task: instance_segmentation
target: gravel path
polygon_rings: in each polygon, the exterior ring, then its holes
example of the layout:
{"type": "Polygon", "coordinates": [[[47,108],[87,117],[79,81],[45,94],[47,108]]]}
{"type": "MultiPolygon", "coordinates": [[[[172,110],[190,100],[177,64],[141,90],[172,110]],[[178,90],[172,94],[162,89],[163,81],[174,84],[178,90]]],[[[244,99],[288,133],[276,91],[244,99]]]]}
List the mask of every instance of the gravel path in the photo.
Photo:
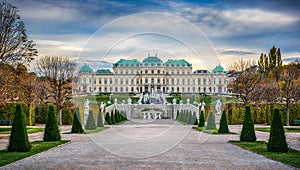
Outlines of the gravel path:
{"type": "MultiPolygon", "coordinates": [[[[184,126],[170,120],[163,120],[151,122],[145,122],[136,120],[117,126],[113,126],[106,130],[99,133],[87,135],[75,135],[71,136],[65,135],[63,137],[75,138],[72,142],[33,156],[24,159],[8,165],[0,169],[130,169],[128,170],[137,169],[286,169],[295,169],[286,165],[266,158],[257,154],[247,151],[229,143],[228,140],[236,140],[240,137],[237,135],[212,135],[204,133],[191,129],[191,126],[184,126]]],[[[231,131],[240,131],[240,126],[232,126],[231,131]]]]}

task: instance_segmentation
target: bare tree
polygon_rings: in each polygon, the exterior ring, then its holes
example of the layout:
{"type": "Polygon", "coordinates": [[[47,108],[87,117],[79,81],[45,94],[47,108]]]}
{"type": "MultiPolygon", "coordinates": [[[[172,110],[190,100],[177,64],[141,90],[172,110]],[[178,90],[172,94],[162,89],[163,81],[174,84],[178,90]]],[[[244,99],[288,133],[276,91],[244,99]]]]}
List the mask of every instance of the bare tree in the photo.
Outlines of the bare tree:
{"type": "Polygon", "coordinates": [[[249,104],[250,102],[255,100],[259,94],[259,92],[257,88],[262,78],[262,76],[256,69],[256,67],[251,67],[240,73],[240,75],[228,86],[233,89],[231,90],[235,93],[239,94],[239,95],[242,99],[245,105],[249,104]]]}
{"type": "Polygon", "coordinates": [[[240,59],[231,63],[227,65],[227,70],[240,71],[242,72],[248,68],[255,65],[256,63],[256,61],[254,60],[248,60],[240,58],[240,59]]]}
{"type": "Polygon", "coordinates": [[[76,63],[68,58],[64,58],[59,56],[45,56],[40,58],[37,62],[37,66],[38,70],[42,72],[50,84],[49,91],[50,96],[52,97],[57,108],[59,121],[59,124],[62,125],[62,107],[66,107],[71,105],[72,91],[72,81],[74,78],[76,63]]]}
{"type": "Polygon", "coordinates": [[[289,64],[291,65],[284,65],[281,73],[280,80],[278,83],[278,85],[280,90],[281,98],[282,96],[285,100],[286,108],[287,119],[286,120],[286,125],[289,125],[289,108],[292,103],[295,102],[300,99],[300,69],[295,66],[297,65],[293,64],[289,64]]]}
{"type": "Polygon", "coordinates": [[[37,51],[34,47],[35,45],[32,41],[27,39],[26,31],[25,26],[20,17],[17,13],[18,12],[18,8],[10,4],[5,1],[0,2],[0,63],[7,63],[11,64],[16,63],[24,63],[29,62],[34,59],[35,56],[37,56],[37,51]]]}

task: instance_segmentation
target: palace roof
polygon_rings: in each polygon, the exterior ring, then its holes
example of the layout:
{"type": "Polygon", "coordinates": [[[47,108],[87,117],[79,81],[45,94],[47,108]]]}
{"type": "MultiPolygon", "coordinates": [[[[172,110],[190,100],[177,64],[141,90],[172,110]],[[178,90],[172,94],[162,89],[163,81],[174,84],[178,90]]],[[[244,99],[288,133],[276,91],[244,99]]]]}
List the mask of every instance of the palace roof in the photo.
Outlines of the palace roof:
{"type": "Polygon", "coordinates": [[[191,64],[185,60],[184,59],[178,60],[174,60],[170,59],[166,61],[165,64],[167,66],[191,66],[191,64]]]}
{"type": "Polygon", "coordinates": [[[224,73],[225,71],[225,70],[219,63],[219,65],[215,67],[212,71],[212,73],[224,73]]]}
{"type": "Polygon", "coordinates": [[[99,69],[94,73],[99,74],[112,74],[112,72],[108,69],[99,69]]]}
{"type": "Polygon", "coordinates": [[[114,64],[114,67],[121,66],[138,66],[142,63],[140,62],[136,59],[128,60],[124,59],[120,59],[119,61],[114,64]]]}
{"type": "Polygon", "coordinates": [[[93,69],[86,64],[80,68],[80,72],[85,73],[93,73],[93,69]]]}
{"type": "Polygon", "coordinates": [[[157,57],[157,53],[155,56],[150,56],[150,54],[148,54],[148,57],[143,60],[143,64],[146,66],[151,65],[152,66],[157,65],[158,66],[163,65],[163,61],[157,57]]]}

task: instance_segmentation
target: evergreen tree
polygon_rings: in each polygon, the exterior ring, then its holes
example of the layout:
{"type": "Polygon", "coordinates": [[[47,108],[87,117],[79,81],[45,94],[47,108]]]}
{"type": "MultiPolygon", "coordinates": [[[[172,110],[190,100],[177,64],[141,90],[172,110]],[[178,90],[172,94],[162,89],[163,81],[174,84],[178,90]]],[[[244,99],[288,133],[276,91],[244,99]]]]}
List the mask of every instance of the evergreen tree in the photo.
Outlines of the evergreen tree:
{"type": "Polygon", "coordinates": [[[196,113],[193,114],[193,118],[194,122],[193,125],[198,125],[198,120],[196,114],[196,113]]]}
{"type": "Polygon", "coordinates": [[[118,123],[120,122],[118,114],[118,112],[115,112],[114,117],[115,115],[115,122],[118,123]]]}
{"type": "Polygon", "coordinates": [[[113,111],[111,113],[111,124],[116,124],[115,117],[113,111]]]}
{"type": "Polygon", "coordinates": [[[101,112],[100,109],[97,117],[97,127],[104,127],[103,122],[103,117],[101,112]]]}
{"type": "Polygon", "coordinates": [[[279,114],[279,109],[275,108],[274,111],[271,127],[270,135],[269,140],[267,147],[268,151],[271,152],[287,152],[288,150],[288,146],[286,140],[285,134],[282,122],[280,112],[279,114]]]}
{"type": "Polygon", "coordinates": [[[189,123],[190,117],[190,115],[188,111],[185,111],[185,118],[184,122],[187,123],[189,123]]]}
{"type": "Polygon", "coordinates": [[[60,141],[61,139],[60,130],[59,130],[57,114],[56,109],[54,105],[50,105],[49,108],[48,114],[46,122],[46,125],[44,133],[44,141],[60,141]]]}
{"type": "Polygon", "coordinates": [[[112,124],[110,115],[107,111],[105,118],[107,124],[110,125],[112,124]]]}
{"type": "Polygon", "coordinates": [[[84,131],[84,130],[81,123],[81,117],[80,112],[78,107],[76,107],[75,110],[73,118],[73,122],[72,126],[71,133],[83,133],[84,131]]]}
{"type": "Polygon", "coordinates": [[[178,120],[179,114],[179,110],[177,110],[176,120],[178,120]]]}
{"type": "Polygon", "coordinates": [[[204,113],[205,112],[201,111],[200,116],[198,127],[204,127],[205,125],[205,118],[204,113]]]}
{"type": "Polygon", "coordinates": [[[28,137],[26,125],[22,107],[22,105],[18,103],[16,107],[15,114],[12,124],[11,133],[9,141],[8,150],[10,152],[27,152],[29,151],[31,146],[29,142],[28,137]]]}
{"type": "Polygon", "coordinates": [[[220,120],[220,126],[218,132],[219,133],[229,133],[228,125],[227,120],[227,118],[225,110],[224,109],[220,120]]]}
{"type": "Polygon", "coordinates": [[[90,109],[87,121],[85,128],[87,130],[93,130],[97,129],[97,128],[94,117],[93,113],[90,109]]]}
{"type": "Polygon", "coordinates": [[[208,130],[212,130],[216,129],[215,117],[213,113],[211,112],[210,112],[208,117],[208,121],[206,129],[208,130]]]}
{"type": "Polygon", "coordinates": [[[243,125],[240,137],[240,141],[245,141],[252,142],[256,141],[256,136],[254,128],[254,124],[252,116],[250,109],[250,107],[248,106],[246,106],[246,111],[245,113],[243,125]]]}

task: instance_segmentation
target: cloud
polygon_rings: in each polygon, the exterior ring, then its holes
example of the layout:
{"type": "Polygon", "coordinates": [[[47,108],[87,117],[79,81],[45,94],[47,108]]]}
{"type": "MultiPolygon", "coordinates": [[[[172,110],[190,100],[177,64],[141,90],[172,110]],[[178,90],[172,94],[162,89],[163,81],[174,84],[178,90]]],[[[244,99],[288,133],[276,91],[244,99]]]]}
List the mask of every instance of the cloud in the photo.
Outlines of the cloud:
{"type": "Polygon", "coordinates": [[[221,52],[222,54],[227,55],[245,55],[254,54],[254,52],[249,51],[235,50],[225,50],[221,52]]]}
{"type": "Polygon", "coordinates": [[[220,37],[227,37],[240,35],[245,34],[253,34],[272,30],[281,28],[282,29],[294,24],[299,21],[299,17],[290,14],[279,12],[270,11],[257,8],[228,9],[223,9],[204,7],[192,6],[188,3],[177,3],[171,2],[169,4],[177,15],[187,19],[195,24],[206,33],[211,36],[220,37]]]}

